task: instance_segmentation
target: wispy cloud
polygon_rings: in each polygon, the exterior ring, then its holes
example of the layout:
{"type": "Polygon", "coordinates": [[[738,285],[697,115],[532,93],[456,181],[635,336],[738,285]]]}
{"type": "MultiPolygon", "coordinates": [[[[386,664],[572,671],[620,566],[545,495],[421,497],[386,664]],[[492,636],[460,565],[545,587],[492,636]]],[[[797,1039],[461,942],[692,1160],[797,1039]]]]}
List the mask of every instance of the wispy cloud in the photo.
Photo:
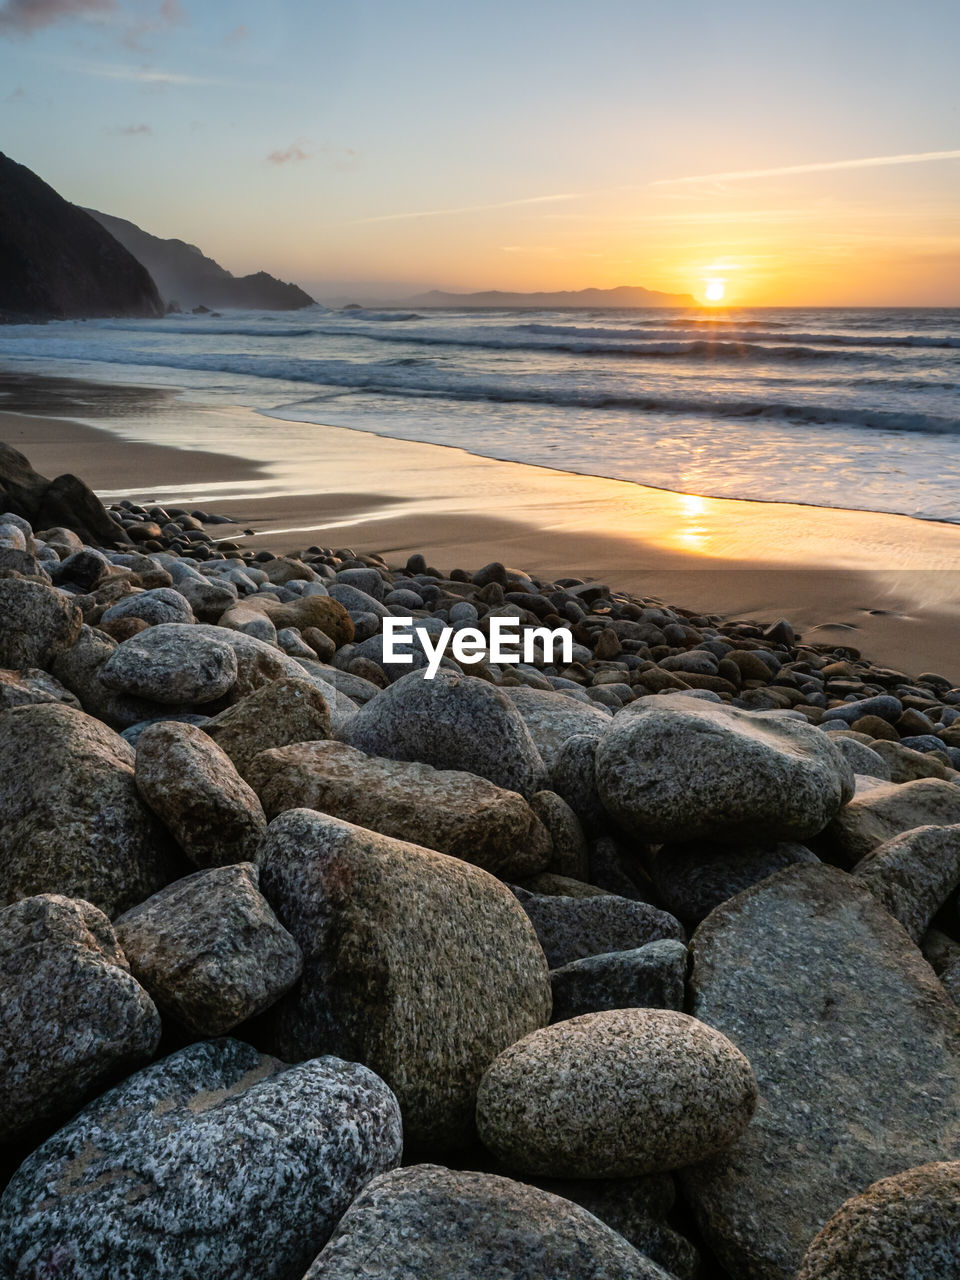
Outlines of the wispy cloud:
{"type": "Polygon", "coordinates": [[[116,0],[5,0],[0,9],[0,34],[25,36],[62,21],[89,18],[99,18],[114,13],[117,8],[116,0]]]}
{"type": "Polygon", "coordinates": [[[448,208],[402,212],[366,217],[355,220],[359,224],[374,223],[412,219],[438,217],[493,210],[586,198],[602,192],[574,192],[527,197],[506,201],[448,208]]]}
{"type": "Polygon", "coordinates": [[[135,65],[120,63],[73,61],[64,65],[83,74],[101,78],[141,83],[145,85],[226,86],[234,85],[242,82],[212,77],[190,75],[150,65],[135,65]]]}
{"type": "Polygon", "coordinates": [[[115,135],[132,137],[139,136],[149,136],[153,135],[153,128],[148,124],[144,123],[122,126],[106,131],[115,135]]]}
{"type": "MultiPolygon", "coordinates": [[[[511,200],[454,207],[417,210],[369,216],[353,220],[353,225],[442,217],[546,204],[569,202],[664,187],[726,182],[844,170],[851,170],[960,159],[960,149],[819,162],[763,169],[731,171],[661,179],[582,191],[556,193],[524,197],[511,200]]],[[[709,213],[702,220],[721,219],[727,215],[709,213]]]]}
{"type": "Polygon", "coordinates": [[[656,187],[714,182],[728,182],[846,170],[854,170],[960,159],[960,149],[817,162],[759,169],[719,172],[654,180],[649,185],[656,187]]]}
{"type": "Polygon", "coordinates": [[[265,161],[274,165],[282,165],[293,162],[301,162],[310,159],[310,153],[302,142],[296,142],[283,149],[277,149],[268,154],[265,161]]]}

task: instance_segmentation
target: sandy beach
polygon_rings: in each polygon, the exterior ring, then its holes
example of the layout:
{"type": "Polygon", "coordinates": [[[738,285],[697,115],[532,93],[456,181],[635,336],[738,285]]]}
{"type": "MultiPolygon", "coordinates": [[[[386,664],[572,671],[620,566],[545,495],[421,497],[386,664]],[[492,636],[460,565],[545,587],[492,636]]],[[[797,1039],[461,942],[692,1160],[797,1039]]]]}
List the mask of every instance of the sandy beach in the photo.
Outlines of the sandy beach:
{"type": "Polygon", "coordinates": [[[0,414],[0,438],[22,450],[43,474],[78,473],[109,503],[123,497],[181,504],[235,515],[238,523],[222,534],[278,551],[318,544],[379,551],[393,564],[418,550],[443,568],[474,568],[494,558],[549,577],[568,575],[601,579],[613,587],[723,616],[772,620],[784,615],[812,641],[849,645],[880,661],[909,671],[934,670],[960,681],[954,628],[960,615],[960,527],[897,516],[786,504],[711,499],[472,455],[460,449],[391,439],[344,428],[303,424],[303,447],[294,459],[270,462],[267,419],[249,409],[184,403],[168,392],[54,380],[19,379],[6,385],[8,409],[0,414]]]}

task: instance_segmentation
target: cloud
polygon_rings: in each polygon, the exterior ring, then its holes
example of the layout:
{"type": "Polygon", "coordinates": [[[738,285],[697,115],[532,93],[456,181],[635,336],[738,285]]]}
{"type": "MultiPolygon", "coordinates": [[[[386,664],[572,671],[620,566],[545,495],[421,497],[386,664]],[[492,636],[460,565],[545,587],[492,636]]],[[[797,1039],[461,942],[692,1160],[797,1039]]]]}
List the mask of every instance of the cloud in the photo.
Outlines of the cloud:
{"type": "Polygon", "coordinates": [[[295,142],[286,148],[272,151],[266,158],[268,163],[279,166],[292,162],[301,162],[310,158],[310,154],[301,142],[295,142]]]}
{"type": "MultiPolygon", "coordinates": [[[[527,197],[506,201],[448,208],[404,212],[372,216],[354,220],[358,223],[362,224],[422,218],[429,218],[518,207],[546,203],[576,200],[603,193],[602,192],[584,192],[562,193],[527,197]]],[[[628,188],[611,188],[610,190],[624,190],[628,188]]]]}
{"type": "Polygon", "coordinates": [[[150,125],[145,123],[122,126],[106,131],[116,135],[125,136],[152,136],[154,131],[150,125]]]}
{"type": "Polygon", "coordinates": [[[29,35],[41,29],[63,21],[88,18],[96,18],[116,12],[116,0],[5,0],[0,9],[0,34],[19,35],[29,35]]]}
{"type": "Polygon", "coordinates": [[[960,149],[958,149],[820,162],[760,169],[720,172],[655,180],[650,185],[656,187],[712,182],[727,182],[845,170],[851,170],[960,159],[960,149]]]}
{"type": "Polygon", "coordinates": [[[63,64],[80,73],[100,78],[134,82],[156,86],[172,85],[193,86],[228,86],[243,83],[220,78],[195,76],[172,71],[146,64],[139,66],[124,64],[74,61],[63,64]]]}

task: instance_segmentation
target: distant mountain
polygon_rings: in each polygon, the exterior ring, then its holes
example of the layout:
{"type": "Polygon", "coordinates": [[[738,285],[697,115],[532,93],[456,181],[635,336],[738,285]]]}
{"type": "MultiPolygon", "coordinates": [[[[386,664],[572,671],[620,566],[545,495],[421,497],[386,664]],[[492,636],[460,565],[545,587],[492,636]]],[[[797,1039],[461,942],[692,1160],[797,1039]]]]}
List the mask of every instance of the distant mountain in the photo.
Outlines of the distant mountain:
{"type": "Polygon", "coordinates": [[[92,217],[63,198],[29,169],[0,153],[0,320],[15,321],[108,316],[155,316],[163,314],[162,300],[147,269],[92,217]]]}
{"type": "Polygon", "coordinates": [[[162,239],[144,231],[132,222],[88,208],[88,213],[145,266],[153,277],[164,300],[186,310],[199,306],[218,309],[293,310],[313,305],[314,299],[296,285],[282,282],[263,271],[237,278],[194,246],[178,239],[162,239]]]}
{"type": "Polygon", "coordinates": [[[663,293],[636,286],[622,286],[609,289],[591,288],[575,291],[517,293],[497,291],[469,293],[453,293],[436,290],[405,300],[404,305],[421,308],[533,308],[537,309],[682,307],[698,305],[692,295],[663,293]]]}

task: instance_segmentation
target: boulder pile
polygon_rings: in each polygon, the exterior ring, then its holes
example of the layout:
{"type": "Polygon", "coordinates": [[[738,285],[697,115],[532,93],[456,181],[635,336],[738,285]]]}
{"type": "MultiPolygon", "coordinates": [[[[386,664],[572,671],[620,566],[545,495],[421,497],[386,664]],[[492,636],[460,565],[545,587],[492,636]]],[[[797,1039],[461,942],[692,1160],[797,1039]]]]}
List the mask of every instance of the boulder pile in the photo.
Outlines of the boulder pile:
{"type": "Polygon", "coordinates": [[[15,1280],[321,1280],[797,1280],[960,1276],[960,690],[944,677],[878,668],[852,649],[807,643],[790,626],[704,616],[568,576],[547,582],[498,563],[444,574],[416,555],[400,567],[344,547],[280,556],[215,541],[210,513],[121,505],[47,527],[30,521],[46,492],[23,458],[5,479],[11,509],[0,514],[0,1189],[0,1275],[15,1280]],[[573,661],[444,663],[431,680],[422,653],[406,666],[388,658],[383,621],[401,615],[427,628],[489,628],[493,617],[571,632],[573,661]]]}

